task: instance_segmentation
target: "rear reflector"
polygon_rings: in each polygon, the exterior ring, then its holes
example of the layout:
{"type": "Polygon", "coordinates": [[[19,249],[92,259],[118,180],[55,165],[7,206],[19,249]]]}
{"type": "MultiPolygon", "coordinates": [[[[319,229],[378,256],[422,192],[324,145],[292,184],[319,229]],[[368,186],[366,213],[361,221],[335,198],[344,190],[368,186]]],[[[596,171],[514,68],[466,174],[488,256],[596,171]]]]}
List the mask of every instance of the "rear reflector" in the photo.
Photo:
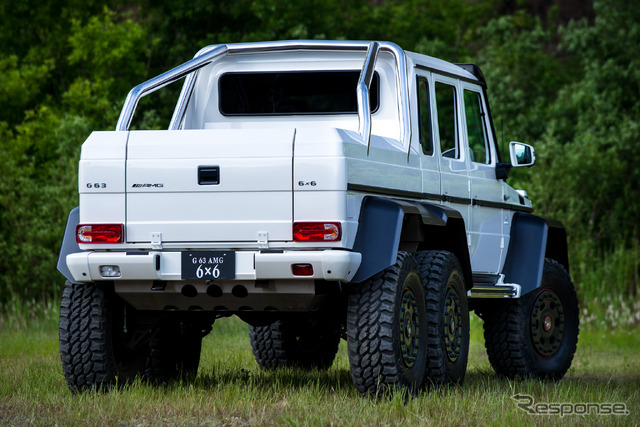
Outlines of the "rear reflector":
{"type": "Polygon", "coordinates": [[[124,228],[123,224],[91,224],[93,225],[79,224],[76,229],[76,235],[77,243],[123,243],[123,232],[124,228]]]}
{"type": "Polygon", "coordinates": [[[293,236],[295,241],[310,242],[340,241],[341,237],[341,227],[340,223],[334,222],[323,223],[315,222],[298,222],[293,224],[293,236]]]}
{"type": "Polygon", "coordinates": [[[314,272],[313,267],[311,264],[292,264],[292,271],[293,275],[298,276],[313,276],[314,272]]]}

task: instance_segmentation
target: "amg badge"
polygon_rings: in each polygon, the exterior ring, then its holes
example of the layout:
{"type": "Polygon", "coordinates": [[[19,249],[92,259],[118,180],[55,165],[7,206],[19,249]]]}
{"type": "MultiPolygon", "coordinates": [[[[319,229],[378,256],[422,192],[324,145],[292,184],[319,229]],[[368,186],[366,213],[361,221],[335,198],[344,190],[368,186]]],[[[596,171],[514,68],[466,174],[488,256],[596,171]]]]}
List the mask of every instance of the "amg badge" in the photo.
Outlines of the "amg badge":
{"type": "Polygon", "coordinates": [[[157,183],[153,184],[147,183],[143,183],[145,184],[134,184],[133,183],[132,188],[161,188],[165,185],[162,183],[157,183]]]}

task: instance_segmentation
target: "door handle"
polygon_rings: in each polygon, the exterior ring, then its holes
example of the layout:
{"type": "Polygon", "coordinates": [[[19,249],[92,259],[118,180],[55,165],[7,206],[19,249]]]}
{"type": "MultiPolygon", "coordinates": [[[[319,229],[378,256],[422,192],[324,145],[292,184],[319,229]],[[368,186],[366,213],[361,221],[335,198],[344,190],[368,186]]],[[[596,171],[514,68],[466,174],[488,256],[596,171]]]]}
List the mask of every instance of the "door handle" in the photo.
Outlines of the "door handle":
{"type": "Polygon", "coordinates": [[[219,166],[198,166],[198,185],[218,185],[220,182],[220,170],[219,166]]]}

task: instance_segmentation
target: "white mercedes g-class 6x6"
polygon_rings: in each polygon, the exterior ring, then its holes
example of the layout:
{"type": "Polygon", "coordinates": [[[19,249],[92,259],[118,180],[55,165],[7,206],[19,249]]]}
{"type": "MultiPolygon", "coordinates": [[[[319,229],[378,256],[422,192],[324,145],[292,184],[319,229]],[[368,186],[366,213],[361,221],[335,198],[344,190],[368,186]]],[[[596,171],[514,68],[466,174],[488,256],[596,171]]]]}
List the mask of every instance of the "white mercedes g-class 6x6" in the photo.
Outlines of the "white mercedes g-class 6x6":
{"type": "Polygon", "coordinates": [[[565,230],[559,222],[534,216],[528,196],[505,183],[511,167],[533,166],[535,153],[528,144],[510,143],[510,163],[501,162],[482,73],[475,64],[455,64],[407,51],[390,42],[284,41],[208,46],[193,59],[132,89],[127,98],[115,131],[93,132],[83,145],[79,169],[79,206],[70,213],[57,268],[67,277],[60,314],[60,352],[67,383],[72,391],[106,387],[138,376],[156,383],[197,374],[202,340],[217,318],[236,315],[250,324],[250,340],[258,366],[269,370],[278,367],[327,368],[332,365],[341,337],[346,339],[353,382],[362,394],[398,387],[414,392],[430,384],[461,383],[465,375],[469,344],[469,309],[484,319],[484,332],[490,363],[500,375],[560,379],[569,368],[576,348],[579,326],[576,294],[570,278],[565,230]],[[184,82],[168,130],[129,130],[140,97],[184,78],[184,82]]]}

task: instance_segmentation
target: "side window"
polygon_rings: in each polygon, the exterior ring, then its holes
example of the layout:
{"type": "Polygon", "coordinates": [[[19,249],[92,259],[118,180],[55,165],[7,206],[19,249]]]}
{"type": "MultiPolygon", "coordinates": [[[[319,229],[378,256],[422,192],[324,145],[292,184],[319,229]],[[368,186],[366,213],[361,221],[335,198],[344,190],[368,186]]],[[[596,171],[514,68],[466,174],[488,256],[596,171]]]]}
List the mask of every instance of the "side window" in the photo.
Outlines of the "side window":
{"type": "Polygon", "coordinates": [[[443,157],[451,158],[460,159],[460,153],[458,147],[456,105],[456,91],[455,87],[444,83],[436,82],[435,88],[437,115],[439,130],[441,152],[443,157]]]}
{"type": "Polygon", "coordinates": [[[428,80],[424,77],[418,76],[417,86],[418,88],[418,107],[420,130],[420,143],[422,147],[422,150],[425,155],[433,155],[433,145],[431,124],[430,101],[428,85],[428,80]]]}
{"type": "Polygon", "coordinates": [[[476,163],[489,164],[491,160],[486,129],[485,124],[484,115],[481,104],[482,100],[480,94],[476,92],[464,90],[464,99],[467,131],[471,160],[476,163]]]}

